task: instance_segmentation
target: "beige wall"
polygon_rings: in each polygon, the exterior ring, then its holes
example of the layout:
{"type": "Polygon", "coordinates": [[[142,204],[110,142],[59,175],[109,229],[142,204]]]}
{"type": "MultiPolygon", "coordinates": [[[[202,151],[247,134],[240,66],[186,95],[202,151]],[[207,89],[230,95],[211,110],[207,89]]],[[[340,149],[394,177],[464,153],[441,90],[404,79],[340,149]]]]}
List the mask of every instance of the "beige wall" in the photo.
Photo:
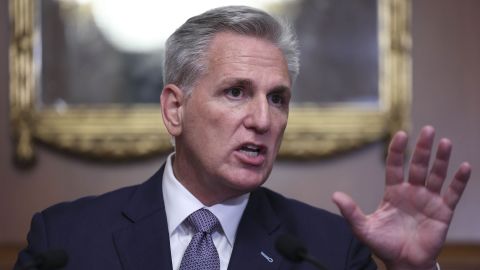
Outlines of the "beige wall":
{"type": "MultiPolygon", "coordinates": [[[[414,90],[413,123],[415,134],[423,124],[434,124],[439,134],[452,138],[454,142],[453,164],[458,164],[464,160],[469,160],[474,168],[473,178],[458,208],[449,236],[449,241],[472,241],[480,244],[480,180],[478,176],[480,168],[480,122],[478,118],[480,114],[480,32],[478,28],[480,21],[480,0],[423,0],[413,2],[413,40],[414,44],[413,59],[414,68],[413,85],[414,90]]],[[[6,5],[7,0],[0,0],[0,244],[24,241],[32,214],[54,203],[91,194],[99,194],[118,187],[138,183],[150,176],[161,164],[164,158],[160,157],[131,164],[98,164],[64,156],[43,147],[37,147],[38,163],[32,170],[22,171],[15,168],[10,161],[12,149],[8,116],[7,10],[6,5]]],[[[334,190],[342,190],[351,194],[360,204],[365,211],[373,210],[381,198],[383,187],[383,163],[381,159],[383,147],[380,143],[361,150],[326,161],[292,162],[281,161],[277,163],[267,185],[275,190],[317,206],[337,211],[329,198],[334,190]]]]}

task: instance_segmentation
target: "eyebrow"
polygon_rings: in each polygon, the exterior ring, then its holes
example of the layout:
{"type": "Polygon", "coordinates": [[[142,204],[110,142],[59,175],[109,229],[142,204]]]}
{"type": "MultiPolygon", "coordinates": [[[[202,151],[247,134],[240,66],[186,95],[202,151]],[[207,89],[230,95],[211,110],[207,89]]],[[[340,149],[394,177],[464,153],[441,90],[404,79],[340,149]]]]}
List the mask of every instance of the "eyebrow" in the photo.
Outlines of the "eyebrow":
{"type": "Polygon", "coordinates": [[[238,85],[246,87],[250,87],[253,88],[254,84],[252,80],[248,79],[238,78],[226,78],[221,81],[220,85],[225,86],[238,85]]]}
{"type": "MultiPolygon", "coordinates": [[[[252,80],[248,79],[240,78],[226,78],[221,81],[220,85],[224,86],[229,85],[229,86],[234,85],[239,85],[241,86],[253,88],[254,84],[252,80]]],[[[267,92],[287,93],[290,93],[290,87],[283,85],[277,85],[279,86],[275,86],[267,92]]]]}
{"type": "Polygon", "coordinates": [[[284,93],[289,93],[291,92],[289,87],[281,85],[275,87],[269,92],[284,93]]]}

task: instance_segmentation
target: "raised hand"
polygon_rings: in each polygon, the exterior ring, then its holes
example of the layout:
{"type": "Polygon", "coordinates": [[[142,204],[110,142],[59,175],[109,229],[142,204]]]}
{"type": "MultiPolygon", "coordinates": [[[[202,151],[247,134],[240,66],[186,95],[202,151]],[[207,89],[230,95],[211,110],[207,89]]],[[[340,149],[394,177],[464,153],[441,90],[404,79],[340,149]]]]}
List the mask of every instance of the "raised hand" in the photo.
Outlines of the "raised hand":
{"type": "Polygon", "coordinates": [[[447,189],[442,194],[441,192],[447,173],[452,145],[449,139],[440,139],[433,164],[429,172],[429,162],[432,150],[434,138],[434,128],[426,125],[421,131],[409,166],[407,180],[404,176],[404,157],[407,144],[407,136],[405,132],[396,133],[390,144],[386,162],[386,184],[384,196],[377,210],[369,215],[365,215],[354,201],[346,194],[339,192],[334,193],[333,200],[339,208],[343,216],[349,221],[355,234],[384,262],[388,269],[435,269],[435,262],[443,244],[456,206],[466,186],[471,172],[470,165],[465,162],[460,165],[447,189]]]}

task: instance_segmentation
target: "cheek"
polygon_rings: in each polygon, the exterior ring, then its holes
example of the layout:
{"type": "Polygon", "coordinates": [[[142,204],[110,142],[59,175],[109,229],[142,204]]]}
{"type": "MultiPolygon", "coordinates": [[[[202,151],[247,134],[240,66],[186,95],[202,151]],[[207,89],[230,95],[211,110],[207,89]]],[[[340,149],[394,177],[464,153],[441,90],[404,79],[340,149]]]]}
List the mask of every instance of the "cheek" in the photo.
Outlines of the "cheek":
{"type": "Polygon", "coordinates": [[[186,121],[186,125],[185,129],[191,134],[196,137],[198,142],[202,144],[225,144],[225,139],[231,139],[233,127],[238,121],[237,117],[235,117],[235,111],[222,109],[222,107],[211,103],[205,103],[201,104],[196,104],[195,108],[190,108],[186,121]]]}
{"type": "Polygon", "coordinates": [[[237,127],[243,123],[243,119],[246,115],[245,108],[233,108],[223,105],[216,105],[218,106],[213,106],[209,109],[205,110],[205,117],[208,125],[214,129],[216,133],[225,135],[227,137],[233,135],[229,133],[234,131],[236,127],[237,127]]]}
{"type": "Polygon", "coordinates": [[[278,113],[275,117],[274,125],[275,133],[277,137],[282,137],[285,129],[287,125],[288,118],[288,114],[284,113],[278,113]]]}
{"type": "Polygon", "coordinates": [[[287,119],[289,119],[285,116],[284,116],[277,118],[278,121],[272,127],[272,135],[271,139],[274,144],[275,149],[274,154],[275,155],[278,153],[283,137],[284,132],[287,125],[287,119]]]}

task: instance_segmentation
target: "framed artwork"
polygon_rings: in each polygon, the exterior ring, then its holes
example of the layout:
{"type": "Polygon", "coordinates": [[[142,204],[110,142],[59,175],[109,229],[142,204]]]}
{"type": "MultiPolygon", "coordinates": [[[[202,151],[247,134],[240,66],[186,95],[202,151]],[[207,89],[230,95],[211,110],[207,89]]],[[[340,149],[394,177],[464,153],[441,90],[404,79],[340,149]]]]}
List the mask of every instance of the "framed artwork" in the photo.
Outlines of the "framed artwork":
{"type": "Polygon", "coordinates": [[[10,0],[10,113],[14,136],[16,160],[23,164],[30,164],[34,159],[36,142],[84,156],[109,160],[132,159],[171,151],[170,137],[163,125],[159,105],[159,97],[162,87],[163,42],[187,18],[215,6],[230,4],[243,4],[262,8],[277,16],[287,17],[298,36],[301,55],[300,74],[294,85],[288,125],[280,151],[280,157],[295,158],[318,158],[360,147],[369,143],[389,138],[396,130],[409,128],[411,88],[410,0],[330,0],[194,1],[202,4],[197,7],[190,0],[187,8],[184,0],[179,0],[174,4],[148,0],[136,1],[114,0],[10,0]]]}

